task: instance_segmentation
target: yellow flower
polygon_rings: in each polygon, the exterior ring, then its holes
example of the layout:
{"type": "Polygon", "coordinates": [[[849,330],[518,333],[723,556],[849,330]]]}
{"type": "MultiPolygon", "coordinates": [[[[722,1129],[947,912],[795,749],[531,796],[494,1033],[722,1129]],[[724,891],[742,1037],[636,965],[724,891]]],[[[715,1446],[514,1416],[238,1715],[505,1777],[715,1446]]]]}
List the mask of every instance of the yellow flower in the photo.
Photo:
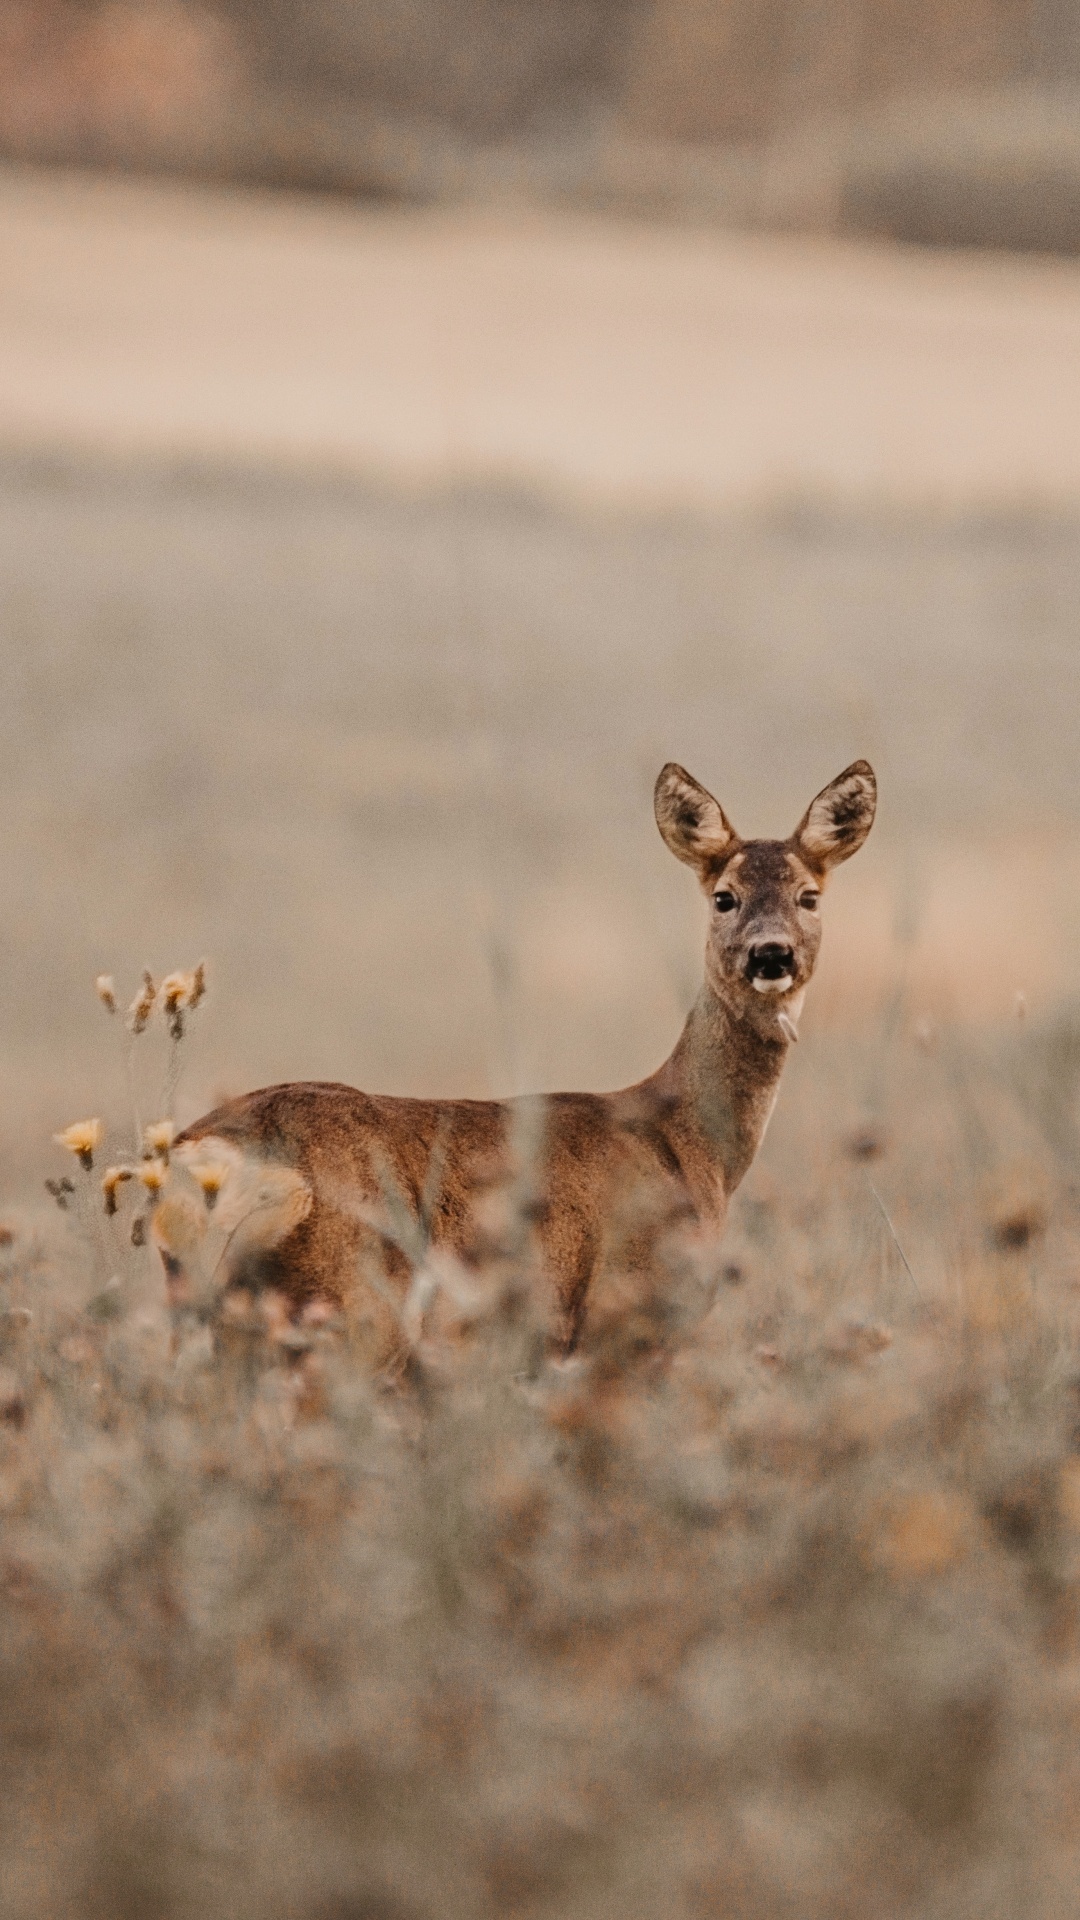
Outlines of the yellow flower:
{"type": "Polygon", "coordinates": [[[91,1171],[93,1163],[93,1154],[103,1138],[103,1126],[100,1119],[96,1118],[75,1123],[53,1136],[55,1142],[77,1156],[85,1170],[91,1171]]]}
{"type": "Polygon", "coordinates": [[[202,1191],[204,1200],[208,1211],[213,1209],[221,1189],[230,1171],[229,1166],[224,1162],[205,1162],[191,1169],[193,1177],[202,1191]]]}
{"type": "Polygon", "coordinates": [[[152,1155],[159,1156],[167,1163],[171,1146],[175,1135],[175,1124],[167,1119],[147,1126],[144,1131],[145,1146],[152,1155]]]}
{"type": "Polygon", "coordinates": [[[101,1183],[104,1196],[106,1214],[111,1216],[116,1213],[118,1205],[117,1191],[120,1185],[133,1177],[133,1168],[123,1165],[116,1165],[107,1169],[101,1183]]]}
{"type": "Polygon", "coordinates": [[[107,974],[100,974],[95,981],[95,990],[99,998],[110,1013],[116,1013],[117,1005],[115,994],[115,983],[113,977],[107,974]]]}

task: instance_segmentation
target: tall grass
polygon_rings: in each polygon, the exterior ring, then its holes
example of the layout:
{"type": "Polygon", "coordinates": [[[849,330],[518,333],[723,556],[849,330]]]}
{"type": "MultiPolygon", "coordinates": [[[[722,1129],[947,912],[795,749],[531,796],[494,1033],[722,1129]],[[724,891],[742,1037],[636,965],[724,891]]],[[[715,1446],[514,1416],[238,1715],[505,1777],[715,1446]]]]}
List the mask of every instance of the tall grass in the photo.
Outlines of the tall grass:
{"type": "Polygon", "coordinates": [[[949,1035],[898,1038],[888,1065],[813,1037],[782,1103],[770,1167],[753,1171],[718,1259],[703,1263],[676,1246],[573,1360],[550,1359],[539,1336],[527,1215],[508,1208],[505,1244],[494,1244],[461,1339],[434,1341],[418,1316],[410,1377],[392,1394],[367,1377],[334,1324],[292,1325],[273,1300],[246,1297],[170,1325],[150,1249],[91,1239],[14,1215],[0,1235],[0,1910],[11,1920],[419,1920],[419,1916],[934,1917],[1072,1914],[1080,1865],[1080,1380],[1076,1344],[1079,1237],[1070,1171],[1075,1048],[1028,1029],[978,1048],[949,1035]],[[853,1132],[849,1117],[870,1086],[878,1106],[853,1132]]]}

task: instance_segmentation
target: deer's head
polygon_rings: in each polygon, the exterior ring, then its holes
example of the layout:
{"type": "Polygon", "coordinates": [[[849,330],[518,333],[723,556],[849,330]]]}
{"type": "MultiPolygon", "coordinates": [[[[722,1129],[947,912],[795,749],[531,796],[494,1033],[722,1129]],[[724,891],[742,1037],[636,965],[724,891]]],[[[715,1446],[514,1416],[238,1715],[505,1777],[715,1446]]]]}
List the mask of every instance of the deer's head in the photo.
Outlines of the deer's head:
{"type": "Polygon", "coordinates": [[[831,869],[854,854],[865,841],[874,820],[877,790],[874,772],[866,760],[857,760],[819,793],[788,840],[744,840],[737,834],[714,797],[680,766],[670,762],[661,772],[655,788],[656,819],[663,838],[675,856],[694,869],[710,902],[710,923],[706,954],[706,978],[713,991],[732,1009],[764,1031],[792,1031],[803,992],[814,970],[821,940],[820,897],[831,869]]]}

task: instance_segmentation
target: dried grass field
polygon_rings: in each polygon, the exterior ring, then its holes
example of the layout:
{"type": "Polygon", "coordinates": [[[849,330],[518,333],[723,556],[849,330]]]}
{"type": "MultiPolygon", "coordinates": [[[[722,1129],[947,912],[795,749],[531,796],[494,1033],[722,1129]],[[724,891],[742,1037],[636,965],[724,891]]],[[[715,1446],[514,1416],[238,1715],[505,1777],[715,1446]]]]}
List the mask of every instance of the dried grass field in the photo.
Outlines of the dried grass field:
{"type": "MultiPolygon", "coordinates": [[[[0,469],[0,1000],[4,1070],[0,1146],[0,1907],[9,1920],[435,1920],[1073,1920],[1080,1877],[1080,971],[1079,518],[1071,502],[843,500],[805,491],[783,504],[592,499],[450,475],[414,484],[121,447],[8,436],[0,469]],[[817,788],[859,753],[876,764],[883,802],[869,846],[828,891],[824,954],[768,1137],[712,1257],[670,1243],[608,1331],[567,1364],[547,1356],[528,1285],[536,1250],[514,1193],[467,1305],[467,1338],[438,1346],[423,1333],[420,1261],[410,1379],[391,1396],[365,1376],[339,1327],[285,1324],[269,1300],[169,1322],[155,1254],[131,1243],[133,1181],[106,1218],[99,1178],[132,1131],[123,1024],[94,998],[102,972],[127,1001],[141,974],[208,959],[209,992],[182,1041],[181,1122],[223,1093],[302,1075],[397,1092],[487,1093],[625,1084],[669,1052],[700,976],[701,906],[652,825],[650,787],[664,759],[686,763],[749,835],[788,832],[817,788]],[[89,1172],[50,1136],[90,1114],[108,1130],[89,1172]]],[[[157,1013],[132,1056],[142,1119],[161,1112],[169,1046],[157,1013]]],[[[41,338],[87,344],[62,302],[41,338]]]]}
{"type": "MultiPolygon", "coordinates": [[[[419,1916],[1070,1916],[1080,1869],[1080,1518],[1076,989],[1075,528],[1066,523],[845,519],[810,513],[703,521],[573,516],[528,499],[462,494],[404,501],[369,490],[21,465],[3,475],[5,1177],[0,1323],[1,1907],[14,1920],[219,1915],[234,1920],[419,1920],[419,1916]],[[380,1395],[330,1328],[288,1329],[261,1311],[169,1330],[153,1255],[129,1247],[130,1203],[103,1217],[95,1166],[62,1216],[31,1198],[62,1166],[49,1132],[86,1111],[129,1125],[122,1046],[91,979],[210,954],[211,993],[188,1035],[181,1116],[219,1089],[303,1072],[407,1091],[613,1083],[650,1068],[672,1042],[699,963],[697,905],[648,818],[652,773],[673,752],[712,783],[747,831],[785,831],[819,783],[860,749],[879,762],[884,814],[867,851],[832,887],[824,961],[770,1134],[715,1261],[690,1264],[675,1245],[611,1334],[569,1366],[545,1360],[528,1300],[529,1230],[510,1210],[460,1349],[420,1347],[406,1393],[380,1395]]],[[[163,1035],[147,1032],[138,1074],[144,1117],[159,1099],[163,1035]]]]}
{"type": "Polygon", "coordinates": [[[862,516],[807,509],[689,519],[562,511],[535,499],[463,492],[403,498],[341,484],[12,462],[0,474],[0,790],[5,918],[0,954],[6,1074],[0,1136],[8,1192],[40,1171],[41,1147],[59,1117],[127,1098],[93,1016],[91,979],[210,958],[215,989],[182,1092],[181,1117],[192,1117],[217,1093],[287,1077],[336,1077],[381,1090],[474,1093],[627,1083],[665,1056],[699,980],[702,926],[694,886],[663,849],[651,817],[651,782],[671,756],[716,789],[743,832],[786,833],[821,783],[861,751],[877,764],[884,799],[869,848],[834,884],[810,1024],[874,1030],[903,984],[905,1020],[1009,1021],[1018,990],[1040,1023],[1076,991],[1080,786],[1073,743],[1080,674],[1076,644],[1080,536],[1069,518],[862,516]]]}
{"type": "Polygon", "coordinates": [[[625,1298],[623,1314],[570,1363],[547,1360],[533,1304],[529,1218],[512,1206],[472,1286],[459,1345],[418,1339],[408,1383],[390,1396],[374,1387],[335,1326],[294,1326],[237,1296],[216,1323],[166,1322],[155,1256],[129,1246],[131,1204],[104,1220],[97,1177],[71,1162],[73,1238],[12,1221],[0,1247],[0,1773],[5,1791],[0,1890],[12,1920],[121,1915],[383,1920],[425,1915],[692,1916],[1066,1916],[1074,1910],[1079,1857],[1077,1723],[1080,1712],[1080,1392],[1076,1354],[1080,1239],[1074,1125],[1080,1047],[1068,1027],[976,1042],[945,1031],[874,1047],[823,1035],[716,1258],[690,1260],[675,1241],[625,1298]],[[832,1137],[854,1083],[875,1087],[889,1126],[832,1137]]]}

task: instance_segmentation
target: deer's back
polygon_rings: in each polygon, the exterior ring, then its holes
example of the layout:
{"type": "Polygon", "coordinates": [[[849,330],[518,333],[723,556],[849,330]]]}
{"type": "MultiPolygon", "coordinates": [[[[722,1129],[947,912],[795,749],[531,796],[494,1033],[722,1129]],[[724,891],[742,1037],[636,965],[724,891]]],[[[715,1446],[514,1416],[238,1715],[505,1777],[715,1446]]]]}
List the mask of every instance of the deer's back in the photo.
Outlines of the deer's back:
{"type": "Polygon", "coordinates": [[[432,1241],[470,1262],[482,1257],[506,1185],[522,1172],[535,1197],[534,1210],[561,1341],[572,1344],[605,1241],[623,1222],[628,1252],[635,1190],[664,1188],[668,1212],[686,1211],[687,1195],[677,1156],[639,1101],[625,1095],[555,1094],[527,1102],[417,1099],[372,1095],[341,1084],[314,1082],[267,1087],[224,1104],[185,1130],[173,1149],[181,1160],[220,1153],[235,1164],[293,1171],[309,1194],[304,1215],[275,1240],[269,1209],[266,1234],[249,1257],[250,1274],[236,1269],[225,1277],[239,1284],[277,1285],[296,1305],[321,1296],[372,1318],[375,1346],[393,1345],[392,1318],[377,1288],[364,1283],[372,1261],[400,1292],[408,1284],[409,1260],[401,1241],[401,1208],[432,1241]]]}

